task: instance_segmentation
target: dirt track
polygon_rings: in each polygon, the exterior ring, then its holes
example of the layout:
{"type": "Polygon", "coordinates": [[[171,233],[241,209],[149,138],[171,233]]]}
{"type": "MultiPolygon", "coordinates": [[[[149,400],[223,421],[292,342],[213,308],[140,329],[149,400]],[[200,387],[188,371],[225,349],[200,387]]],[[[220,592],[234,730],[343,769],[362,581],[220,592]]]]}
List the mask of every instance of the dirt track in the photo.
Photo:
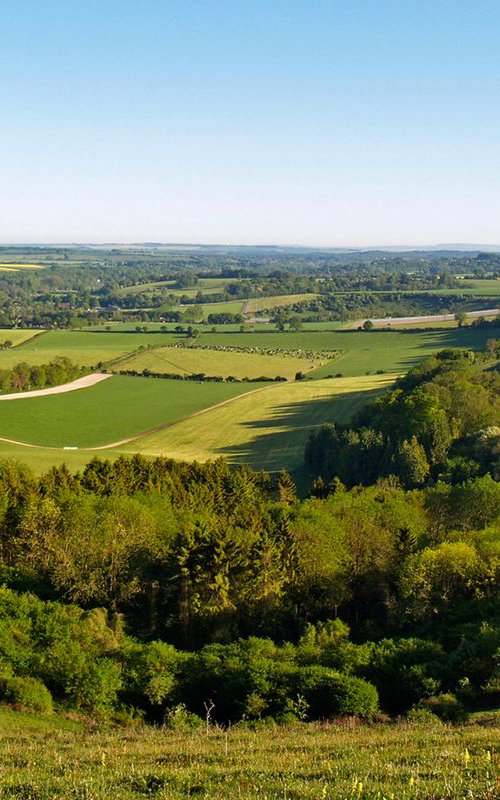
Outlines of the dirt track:
{"type": "Polygon", "coordinates": [[[57,386],[44,389],[38,390],[0,395],[0,401],[7,400],[20,400],[24,399],[64,393],[90,387],[112,376],[110,374],[94,373],[75,380],[71,382],[57,386]]]}

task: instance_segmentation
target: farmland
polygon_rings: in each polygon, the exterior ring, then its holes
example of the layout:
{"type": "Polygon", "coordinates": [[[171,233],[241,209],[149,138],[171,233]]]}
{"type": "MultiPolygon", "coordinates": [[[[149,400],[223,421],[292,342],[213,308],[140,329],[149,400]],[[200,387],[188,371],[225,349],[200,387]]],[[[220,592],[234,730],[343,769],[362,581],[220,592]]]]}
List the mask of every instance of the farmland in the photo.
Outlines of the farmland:
{"type": "Polygon", "coordinates": [[[259,312],[266,311],[273,308],[290,306],[300,302],[312,300],[319,295],[315,293],[303,293],[299,294],[279,295],[251,299],[246,302],[245,313],[250,314],[254,314],[259,312]]]}
{"type": "Polygon", "coordinates": [[[248,351],[204,349],[200,347],[160,347],[142,351],[119,362],[115,368],[120,371],[133,370],[139,372],[145,370],[156,373],[174,373],[184,375],[203,373],[210,376],[233,376],[239,379],[250,378],[282,376],[291,380],[298,371],[306,372],[324,365],[327,359],[316,357],[305,359],[292,354],[278,354],[274,355],[248,351]]]}
{"type": "Polygon", "coordinates": [[[172,421],[234,397],[253,388],[250,384],[207,383],[194,387],[188,382],[118,376],[88,388],[64,394],[18,400],[6,401],[2,404],[0,420],[0,436],[25,443],[60,448],[68,446],[91,448],[133,436],[159,425],[167,424],[172,421]]]}
{"type": "Polygon", "coordinates": [[[283,466],[295,472],[301,468],[305,442],[310,431],[326,422],[346,422],[368,399],[374,392],[381,390],[392,382],[395,377],[383,375],[346,379],[324,380],[278,384],[240,398],[227,406],[213,409],[200,416],[179,422],[165,430],[155,432],[129,444],[126,449],[152,455],[164,453],[183,460],[206,459],[223,456],[233,463],[247,463],[256,468],[276,470],[283,466]]]}
{"type": "Polygon", "coordinates": [[[0,722],[3,733],[0,743],[1,797],[62,798],[92,798],[96,800],[128,800],[152,795],[167,800],[188,797],[253,800],[256,796],[274,800],[290,798],[343,800],[347,798],[404,798],[408,800],[436,800],[440,798],[470,798],[490,800],[496,797],[499,777],[498,751],[500,743],[498,729],[479,724],[456,727],[415,724],[358,725],[354,726],[301,724],[282,727],[260,727],[255,730],[237,726],[226,731],[215,729],[206,734],[203,730],[184,732],[139,727],[89,733],[82,722],[0,711],[0,722]]]}

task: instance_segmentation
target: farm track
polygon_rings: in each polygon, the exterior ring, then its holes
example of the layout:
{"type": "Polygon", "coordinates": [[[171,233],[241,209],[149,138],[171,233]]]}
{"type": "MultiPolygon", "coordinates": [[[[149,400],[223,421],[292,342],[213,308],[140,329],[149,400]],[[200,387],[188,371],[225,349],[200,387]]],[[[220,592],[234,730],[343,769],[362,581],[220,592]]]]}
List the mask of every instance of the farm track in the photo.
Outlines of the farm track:
{"type": "MultiPolygon", "coordinates": [[[[400,317],[390,317],[373,319],[369,320],[377,327],[395,325],[400,325],[424,323],[436,322],[455,321],[455,314],[442,314],[440,315],[431,315],[400,317]]],[[[482,318],[495,315],[500,314],[500,307],[494,309],[490,309],[466,312],[468,319],[482,318]]],[[[352,322],[347,330],[354,329],[366,322],[369,318],[365,318],[352,322]]]]}
{"type": "MultiPolygon", "coordinates": [[[[269,388],[269,384],[266,385],[237,396],[230,398],[192,413],[158,425],[123,439],[110,443],[93,447],[59,447],[40,445],[28,443],[3,437],[0,437],[1,442],[34,449],[60,451],[75,450],[89,452],[112,449],[129,443],[137,440],[143,437],[169,428],[177,424],[228,404],[242,397],[247,397],[269,388]]],[[[105,378],[112,377],[111,375],[104,375],[105,378]]]]}
{"type": "Polygon", "coordinates": [[[57,386],[44,389],[0,395],[0,401],[11,400],[20,400],[51,395],[61,394],[93,386],[111,377],[111,374],[98,373],[94,373],[82,377],[71,382],[57,386]]]}

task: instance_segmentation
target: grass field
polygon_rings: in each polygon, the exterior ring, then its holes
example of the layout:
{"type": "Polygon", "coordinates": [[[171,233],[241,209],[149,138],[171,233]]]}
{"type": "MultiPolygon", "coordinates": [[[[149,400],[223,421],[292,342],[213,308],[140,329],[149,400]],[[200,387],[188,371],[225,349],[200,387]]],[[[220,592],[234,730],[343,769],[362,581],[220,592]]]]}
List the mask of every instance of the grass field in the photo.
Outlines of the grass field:
{"type": "MultiPolygon", "coordinates": [[[[0,410],[0,436],[20,442],[58,448],[73,446],[90,448],[127,438],[159,425],[167,423],[239,395],[254,387],[248,384],[206,383],[195,385],[189,382],[122,376],[115,376],[91,387],[64,394],[2,402],[0,410]]],[[[27,459],[30,453],[26,450],[27,459]]]]}
{"type": "Polygon", "coordinates": [[[256,468],[275,470],[285,467],[294,473],[302,467],[305,442],[310,431],[326,422],[336,421],[345,422],[365,403],[373,393],[386,387],[394,380],[394,376],[384,375],[345,379],[297,382],[269,386],[223,407],[213,409],[202,415],[177,423],[167,429],[150,434],[126,445],[128,450],[154,455],[162,454],[184,460],[205,460],[222,456],[232,463],[246,463],[256,468]]]}
{"type": "MultiPolygon", "coordinates": [[[[280,333],[270,328],[242,333],[221,331],[214,333],[202,328],[197,344],[271,349],[298,350],[317,352],[330,350],[343,351],[343,355],[332,364],[326,364],[313,374],[316,378],[339,372],[346,376],[356,376],[382,369],[388,372],[402,372],[433,352],[446,348],[485,349],[487,340],[496,334],[494,330],[467,326],[461,329],[456,328],[420,331],[402,330],[369,332],[307,329],[297,333],[280,333]]],[[[44,363],[59,355],[65,355],[77,364],[88,366],[107,362],[138,350],[140,346],[170,345],[185,340],[185,335],[154,332],[147,333],[50,331],[9,351],[0,351],[0,367],[10,367],[22,361],[35,364],[44,363]]]]}
{"type": "Polygon", "coordinates": [[[254,314],[259,312],[277,307],[289,306],[307,300],[312,300],[320,295],[313,293],[301,293],[303,294],[280,295],[268,297],[253,298],[247,301],[246,308],[246,314],[254,314]]]}
{"type": "Polygon", "coordinates": [[[200,343],[206,345],[213,344],[235,346],[253,346],[270,349],[280,347],[284,349],[296,350],[300,349],[318,352],[328,350],[343,351],[343,355],[332,363],[326,365],[313,373],[314,377],[323,377],[329,374],[340,372],[346,376],[362,375],[382,369],[388,372],[404,372],[420,360],[434,352],[445,348],[484,349],[487,341],[495,334],[492,330],[466,327],[462,329],[418,331],[345,332],[328,330],[316,332],[307,330],[297,333],[278,333],[271,330],[264,332],[252,332],[247,334],[229,333],[203,333],[200,337],[200,343]]]}
{"type": "Polygon", "coordinates": [[[81,724],[66,720],[0,711],[0,798],[22,798],[29,800],[123,800],[150,797],[166,800],[195,797],[210,800],[349,800],[493,800],[499,796],[500,776],[499,754],[500,740],[499,729],[476,724],[458,727],[437,727],[426,725],[388,724],[352,726],[302,724],[253,730],[237,727],[227,730],[184,732],[141,728],[90,732],[81,724]]]}
{"type": "MultiPolygon", "coordinates": [[[[13,350],[0,351],[0,368],[10,367],[22,361],[32,364],[46,363],[58,356],[63,355],[67,357],[74,363],[81,366],[89,366],[96,365],[100,362],[106,362],[137,350],[140,346],[157,345],[161,343],[163,337],[169,342],[169,334],[149,333],[129,333],[101,332],[97,333],[61,330],[57,331],[48,331],[30,340],[13,350]]],[[[9,339],[14,331],[9,331],[9,339]]]]}
{"type": "Polygon", "coordinates": [[[237,378],[254,378],[262,376],[272,377],[281,376],[292,380],[298,371],[306,372],[322,366],[326,360],[317,358],[312,360],[286,355],[273,355],[245,352],[212,350],[200,348],[181,348],[163,347],[143,351],[127,358],[116,366],[117,371],[132,370],[141,371],[145,369],[159,373],[176,373],[184,375],[203,373],[210,376],[233,376],[237,378]]]}
{"type": "Polygon", "coordinates": [[[16,347],[24,342],[28,341],[41,332],[34,330],[10,329],[0,329],[0,348],[4,342],[8,341],[12,342],[13,346],[16,347]]]}

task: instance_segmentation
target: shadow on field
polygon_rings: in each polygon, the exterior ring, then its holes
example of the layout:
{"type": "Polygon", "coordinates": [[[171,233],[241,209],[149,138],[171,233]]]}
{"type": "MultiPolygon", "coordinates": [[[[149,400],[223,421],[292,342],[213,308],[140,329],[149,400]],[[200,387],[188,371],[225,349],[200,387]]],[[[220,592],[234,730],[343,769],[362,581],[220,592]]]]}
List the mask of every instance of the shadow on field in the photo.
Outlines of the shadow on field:
{"type": "Polygon", "coordinates": [[[245,463],[257,469],[278,470],[284,467],[293,473],[302,469],[305,443],[310,432],[327,423],[337,422],[346,423],[364,405],[375,395],[381,393],[384,389],[353,392],[312,400],[276,405],[265,419],[240,423],[243,441],[239,444],[218,448],[216,452],[234,463],[245,463]]]}

